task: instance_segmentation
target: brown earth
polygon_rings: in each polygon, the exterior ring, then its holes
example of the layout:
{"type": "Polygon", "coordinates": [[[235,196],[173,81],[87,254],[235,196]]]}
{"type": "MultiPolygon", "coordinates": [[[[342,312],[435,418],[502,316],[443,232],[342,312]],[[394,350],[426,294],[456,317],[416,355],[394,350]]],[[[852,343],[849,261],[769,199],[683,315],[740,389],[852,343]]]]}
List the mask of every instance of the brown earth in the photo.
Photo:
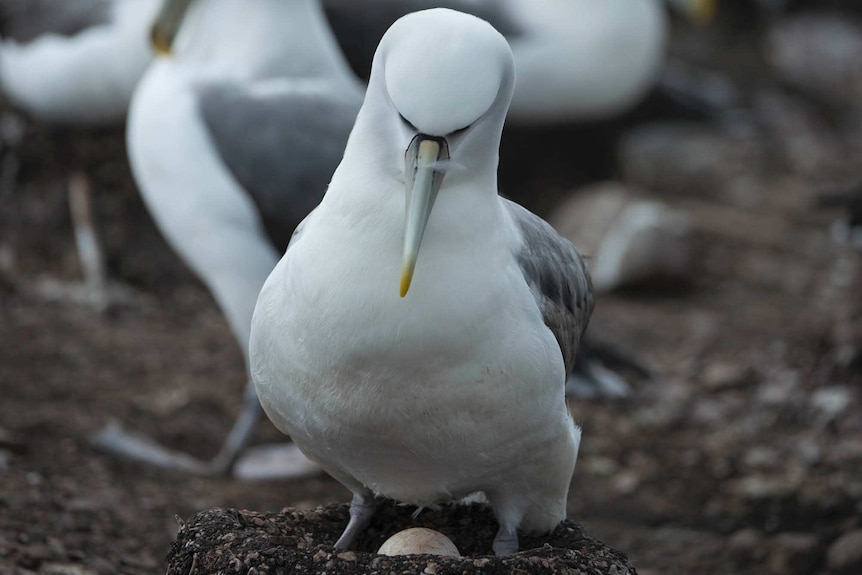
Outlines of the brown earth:
{"type": "MultiPolygon", "coordinates": [[[[752,41],[724,51],[706,41],[682,38],[679,47],[720,68],[739,58],[746,64],[732,70],[750,90],[755,131],[700,128],[645,151],[629,138],[616,173],[622,181],[689,213],[695,222],[694,245],[698,258],[687,284],[602,296],[592,323],[595,330],[639,354],[658,375],[625,402],[571,402],[572,410],[585,436],[570,498],[570,514],[589,534],[626,553],[641,574],[860,573],[853,545],[833,545],[843,535],[848,542],[862,525],[862,252],[832,241],[828,229],[837,214],[813,209],[814,194],[824,187],[862,182],[862,139],[858,111],[828,110],[761,73],[752,41]],[[650,152],[655,161],[635,162],[631,157],[650,152]]],[[[56,130],[25,121],[19,145],[9,133],[16,117],[5,111],[0,127],[6,141],[0,166],[0,574],[149,574],[165,572],[164,560],[181,518],[215,506],[268,511],[348,500],[348,492],[328,477],[250,484],[236,480],[184,477],[117,461],[92,451],[86,437],[114,419],[172,446],[204,456],[214,454],[239,408],[244,375],[240,352],[208,293],[170,251],[147,216],[130,178],[121,131],[56,130]],[[81,279],[64,188],[71,172],[85,173],[93,184],[97,218],[111,277],[136,291],[132,301],[103,313],[52,295],[48,287],[81,279]]],[[[503,162],[525,162],[519,179],[533,205],[544,213],[577,182],[571,168],[578,156],[552,153],[532,145],[503,154],[503,162]]],[[[280,440],[280,434],[266,422],[254,442],[280,440]]]]}

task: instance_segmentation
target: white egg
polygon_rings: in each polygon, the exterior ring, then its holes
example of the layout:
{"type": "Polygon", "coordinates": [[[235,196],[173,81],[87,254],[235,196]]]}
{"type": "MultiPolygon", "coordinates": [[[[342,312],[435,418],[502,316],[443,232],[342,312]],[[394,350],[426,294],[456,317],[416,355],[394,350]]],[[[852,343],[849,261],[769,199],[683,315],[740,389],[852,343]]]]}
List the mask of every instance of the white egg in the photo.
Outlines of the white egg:
{"type": "Polygon", "coordinates": [[[460,552],[452,541],[440,532],[425,528],[411,528],[396,533],[384,542],[378,550],[378,554],[393,556],[400,555],[427,554],[460,557],[460,552]]]}

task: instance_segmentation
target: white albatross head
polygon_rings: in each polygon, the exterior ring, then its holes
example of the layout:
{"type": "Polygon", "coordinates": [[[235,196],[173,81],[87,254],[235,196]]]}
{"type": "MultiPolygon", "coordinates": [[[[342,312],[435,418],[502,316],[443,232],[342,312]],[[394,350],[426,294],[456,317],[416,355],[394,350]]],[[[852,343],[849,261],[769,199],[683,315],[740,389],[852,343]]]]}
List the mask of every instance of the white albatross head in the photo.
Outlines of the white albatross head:
{"type": "MultiPolygon", "coordinates": [[[[377,131],[400,139],[399,154],[384,162],[398,162],[402,166],[406,189],[404,241],[400,294],[403,298],[409,290],[425,228],[448,168],[456,165],[468,173],[489,169],[495,178],[500,136],[514,85],[514,65],[511,50],[503,36],[484,20],[448,9],[431,9],[407,15],[395,22],[383,37],[375,55],[364,108],[369,108],[374,123],[386,123],[385,127],[376,126],[377,131]]],[[[394,156],[390,147],[383,146],[384,153],[394,156]]]]}

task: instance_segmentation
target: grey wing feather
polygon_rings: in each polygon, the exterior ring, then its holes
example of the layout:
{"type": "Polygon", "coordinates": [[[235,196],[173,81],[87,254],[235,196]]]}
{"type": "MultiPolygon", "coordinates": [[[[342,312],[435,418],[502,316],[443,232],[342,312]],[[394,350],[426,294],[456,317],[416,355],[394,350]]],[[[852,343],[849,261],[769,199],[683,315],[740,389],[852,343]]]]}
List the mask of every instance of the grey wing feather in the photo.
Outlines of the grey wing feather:
{"type": "Polygon", "coordinates": [[[262,95],[235,84],[211,84],[200,86],[197,91],[199,110],[215,146],[225,164],[252,199],[257,207],[268,235],[279,253],[285,250],[296,227],[320,202],[335,170],[342,158],[345,146],[361,102],[357,99],[332,99],[315,92],[269,91],[262,95]]]}
{"type": "Polygon", "coordinates": [[[586,264],[572,244],[561,236],[546,222],[514,202],[503,200],[522,234],[523,243],[517,258],[525,279],[536,297],[545,323],[555,336],[563,355],[567,376],[573,370],[581,339],[587,327],[593,308],[592,284],[586,264]]]}

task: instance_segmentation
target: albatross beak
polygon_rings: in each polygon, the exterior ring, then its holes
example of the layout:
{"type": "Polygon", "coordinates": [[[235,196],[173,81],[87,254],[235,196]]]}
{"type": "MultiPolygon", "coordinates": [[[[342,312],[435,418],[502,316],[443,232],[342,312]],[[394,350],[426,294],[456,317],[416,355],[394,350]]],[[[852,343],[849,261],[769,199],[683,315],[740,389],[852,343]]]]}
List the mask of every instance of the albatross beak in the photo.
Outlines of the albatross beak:
{"type": "Polygon", "coordinates": [[[717,6],[718,0],[689,0],[688,3],[689,4],[688,15],[691,20],[697,24],[704,25],[711,22],[715,14],[717,6]]]}
{"type": "Polygon", "coordinates": [[[692,5],[691,16],[694,21],[699,24],[706,24],[712,21],[717,7],[717,0],[693,0],[692,5]]]}
{"type": "Polygon", "coordinates": [[[150,32],[150,37],[151,43],[156,52],[161,55],[168,56],[172,54],[172,46],[175,39],[180,30],[187,11],[193,0],[164,0],[162,6],[151,27],[150,32]]]}
{"type": "Polygon", "coordinates": [[[448,159],[448,146],[443,138],[434,138],[419,134],[412,140],[405,154],[405,172],[407,176],[406,193],[406,209],[403,260],[400,287],[400,294],[403,299],[410,287],[424,231],[443,179],[443,173],[438,167],[438,161],[448,159]]]}
{"type": "Polygon", "coordinates": [[[682,15],[697,24],[704,25],[711,22],[717,9],[718,0],[668,0],[668,3],[682,15]]]}

